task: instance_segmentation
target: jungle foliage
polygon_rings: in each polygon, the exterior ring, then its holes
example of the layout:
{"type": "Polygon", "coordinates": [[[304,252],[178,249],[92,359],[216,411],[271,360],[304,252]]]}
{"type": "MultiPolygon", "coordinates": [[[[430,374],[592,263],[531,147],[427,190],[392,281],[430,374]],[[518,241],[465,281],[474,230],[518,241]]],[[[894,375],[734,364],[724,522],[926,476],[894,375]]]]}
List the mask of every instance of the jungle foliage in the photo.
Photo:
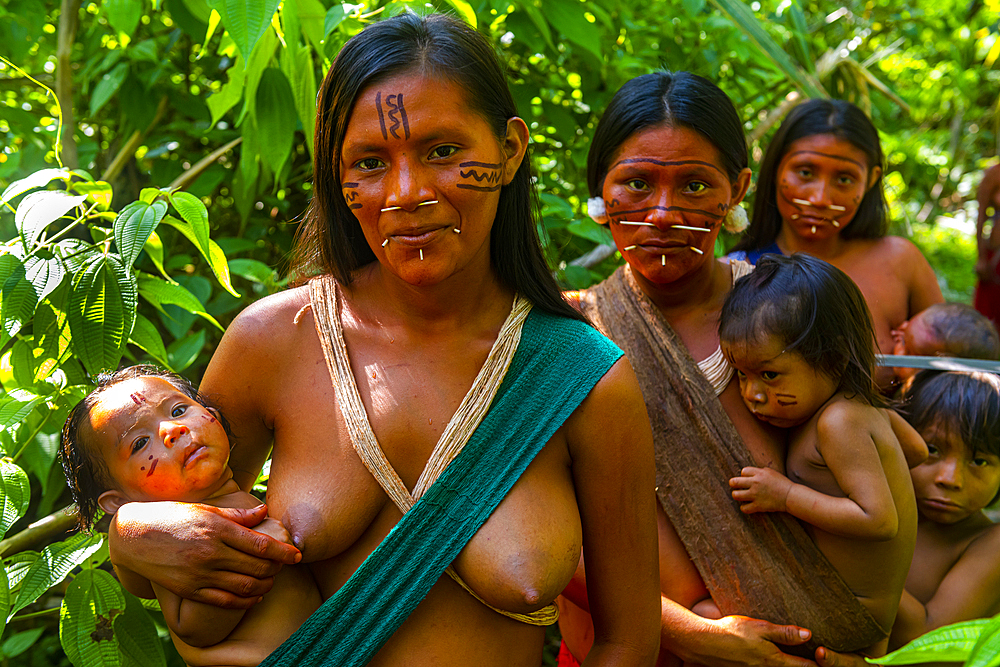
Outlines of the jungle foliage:
{"type": "Polygon", "coordinates": [[[969,298],[973,246],[947,223],[975,212],[970,200],[982,169],[997,154],[1000,141],[1000,0],[824,3],[795,0],[668,0],[654,3],[626,0],[435,0],[435,5],[397,0],[345,5],[329,0],[61,0],[5,0],[0,12],[0,291],[0,497],[0,558],[0,658],[6,664],[145,665],[179,664],[152,603],[128,596],[102,566],[108,555],[101,533],[65,535],[72,518],[58,510],[70,501],[56,457],[60,425],[99,369],[150,359],[198,379],[227,322],[250,301],[283,287],[292,236],[310,197],[315,90],[342,44],[371,21],[409,9],[452,11],[492,38],[509,64],[513,92],[532,133],[532,150],[541,199],[540,231],[551,266],[566,287],[583,287],[606,276],[620,261],[605,230],[586,218],[584,176],[587,147],[598,116],[622,82],[657,67],[693,71],[715,81],[731,96],[745,120],[755,162],[771,131],[798,98],[825,95],[850,99],[869,111],[883,135],[894,232],[914,237],[938,269],[948,297],[969,298]]]}

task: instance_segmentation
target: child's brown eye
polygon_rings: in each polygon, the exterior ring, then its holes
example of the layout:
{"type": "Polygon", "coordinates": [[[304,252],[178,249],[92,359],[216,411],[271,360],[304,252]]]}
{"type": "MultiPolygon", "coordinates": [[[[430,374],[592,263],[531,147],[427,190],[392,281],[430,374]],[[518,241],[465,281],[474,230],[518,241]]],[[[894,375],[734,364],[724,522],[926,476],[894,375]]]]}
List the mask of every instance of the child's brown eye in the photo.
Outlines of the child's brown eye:
{"type": "Polygon", "coordinates": [[[145,436],[138,438],[133,442],[132,449],[132,453],[136,452],[143,448],[148,442],[149,438],[145,436]]]}
{"type": "Polygon", "coordinates": [[[171,412],[171,416],[175,418],[182,415],[186,412],[187,406],[183,405],[179,405],[174,408],[171,412]]]}
{"type": "Polygon", "coordinates": [[[764,379],[769,381],[773,380],[777,378],[779,374],[774,371],[764,371],[761,375],[764,379]]]}

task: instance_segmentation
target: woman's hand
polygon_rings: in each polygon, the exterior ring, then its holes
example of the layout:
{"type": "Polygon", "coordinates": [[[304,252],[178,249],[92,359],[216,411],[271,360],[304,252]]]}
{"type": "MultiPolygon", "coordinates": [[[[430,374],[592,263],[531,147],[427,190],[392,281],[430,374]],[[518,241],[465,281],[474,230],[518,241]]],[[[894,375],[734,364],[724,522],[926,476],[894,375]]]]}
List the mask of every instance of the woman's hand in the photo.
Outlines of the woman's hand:
{"type": "Polygon", "coordinates": [[[250,608],[272,587],[274,576],[284,564],[292,564],[301,560],[301,554],[296,548],[249,529],[267,517],[267,509],[264,505],[251,509],[220,508],[199,504],[167,502],[139,502],[122,505],[112,522],[109,533],[111,559],[124,585],[138,594],[150,592],[136,580],[142,576],[183,598],[226,608],[250,608]]]}

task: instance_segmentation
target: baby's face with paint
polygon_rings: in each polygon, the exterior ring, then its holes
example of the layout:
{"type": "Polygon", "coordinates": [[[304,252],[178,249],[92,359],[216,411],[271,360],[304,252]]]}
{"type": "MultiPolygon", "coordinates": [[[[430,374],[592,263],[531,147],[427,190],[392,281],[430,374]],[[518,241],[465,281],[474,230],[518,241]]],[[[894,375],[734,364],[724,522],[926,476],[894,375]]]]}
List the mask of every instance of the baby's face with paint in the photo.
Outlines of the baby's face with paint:
{"type": "Polygon", "coordinates": [[[102,392],[80,431],[83,439],[101,454],[117,487],[113,492],[124,496],[123,501],[175,500],[193,502],[208,498],[232,477],[228,464],[230,448],[227,433],[211,411],[185,395],[162,377],[138,377],[120,383],[102,392]]]}

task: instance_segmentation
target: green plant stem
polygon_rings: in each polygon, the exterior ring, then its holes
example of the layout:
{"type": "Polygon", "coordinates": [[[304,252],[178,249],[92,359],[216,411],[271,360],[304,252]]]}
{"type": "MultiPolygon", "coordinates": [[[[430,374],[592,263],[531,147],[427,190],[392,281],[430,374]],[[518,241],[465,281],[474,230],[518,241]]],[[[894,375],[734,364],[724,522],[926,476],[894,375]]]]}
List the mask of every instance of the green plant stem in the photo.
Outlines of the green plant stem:
{"type": "Polygon", "coordinates": [[[54,608],[44,609],[44,610],[17,615],[11,618],[9,622],[21,621],[56,614],[60,611],[60,607],[52,607],[54,608]]]}
{"type": "Polygon", "coordinates": [[[56,408],[55,407],[51,407],[49,412],[42,420],[36,429],[32,433],[30,437],[25,440],[22,446],[11,460],[16,463],[19,458],[26,448],[35,438],[51,416],[55,412],[56,408]]]}

